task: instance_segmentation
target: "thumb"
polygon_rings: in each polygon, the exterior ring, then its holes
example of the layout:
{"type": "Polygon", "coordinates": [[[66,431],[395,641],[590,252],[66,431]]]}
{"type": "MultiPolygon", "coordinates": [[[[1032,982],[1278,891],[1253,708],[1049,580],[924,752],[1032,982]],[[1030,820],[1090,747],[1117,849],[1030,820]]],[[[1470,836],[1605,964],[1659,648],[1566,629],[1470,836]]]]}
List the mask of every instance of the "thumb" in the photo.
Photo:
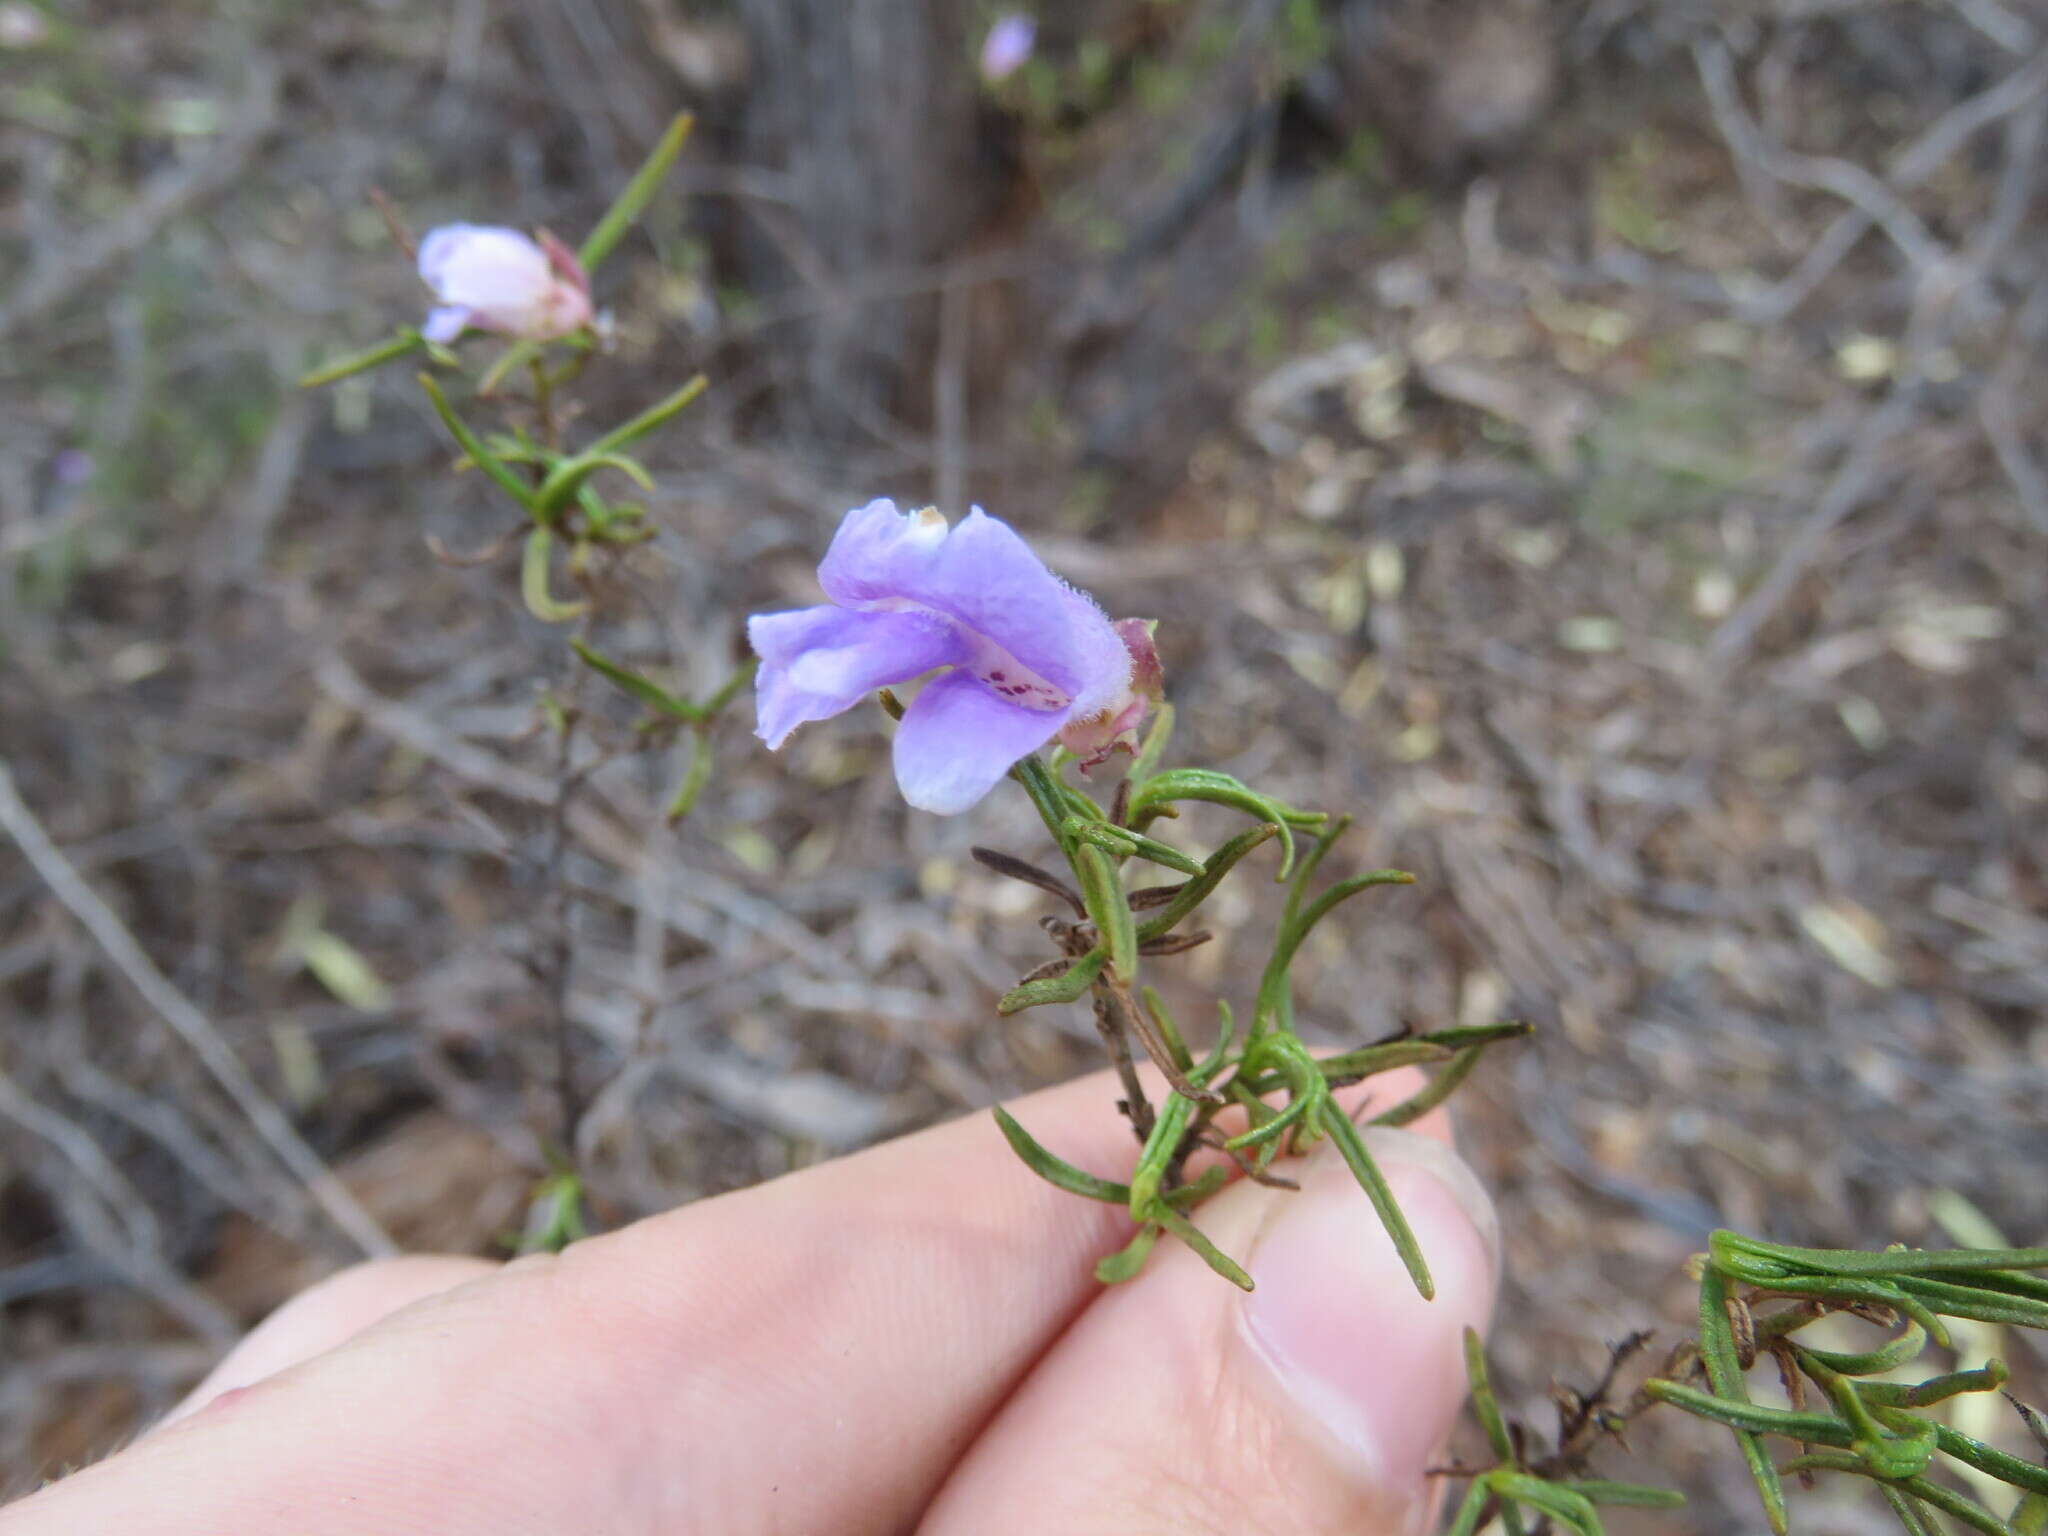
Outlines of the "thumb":
{"type": "Polygon", "coordinates": [[[1074,1533],[1252,1529],[1382,1536],[1422,1528],[1436,1503],[1424,1470],[1452,1428],[1463,1395],[1462,1330],[1487,1324],[1497,1286],[1498,1224],[1478,1179],[1445,1143],[1410,1132],[1373,1129],[1365,1134],[1434,1274],[1436,1300],[1421,1298],[1368,1201],[1333,1148],[1325,1146],[1293,1170],[1299,1193],[1240,1182],[1201,1208],[1198,1221],[1222,1249],[1244,1260],[1258,1288],[1244,1295],[1177,1243],[1162,1239],[1143,1275],[1100,1296],[1043,1359],[954,1473],[920,1529],[928,1533],[1060,1530],[1074,1533]]]}

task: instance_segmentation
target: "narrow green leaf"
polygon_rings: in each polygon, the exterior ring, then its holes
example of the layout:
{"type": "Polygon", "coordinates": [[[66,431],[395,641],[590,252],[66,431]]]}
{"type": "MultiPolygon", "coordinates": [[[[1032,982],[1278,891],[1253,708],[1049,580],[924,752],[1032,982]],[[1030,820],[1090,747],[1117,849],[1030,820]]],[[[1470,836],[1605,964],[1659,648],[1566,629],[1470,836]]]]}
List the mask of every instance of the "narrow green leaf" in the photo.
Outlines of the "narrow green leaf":
{"type": "Polygon", "coordinates": [[[1057,1157],[1042,1146],[1002,1106],[994,1106],[992,1112],[1005,1139],[1023,1162],[1042,1179],[1067,1192],[1108,1203],[1127,1206],[1131,1200],[1128,1186],[1098,1178],[1057,1157]]]}
{"type": "Polygon", "coordinates": [[[674,827],[691,813],[708,783],[713,765],[713,750],[707,733],[700,725],[689,732],[689,754],[684,773],[677,789],[664,809],[664,822],[674,827]]]}
{"type": "Polygon", "coordinates": [[[1822,1350],[1799,1343],[1796,1347],[1828,1368],[1844,1375],[1861,1376],[1891,1371],[1920,1355],[1926,1347],[1927,1338],[1924,1328],[1909,1319],[1901,1332],[1883,1345],[1868,1351],[1852,1354],[1822,1350]]]}
{"type": "Polygon", "coordinates": [[[1479,1521],[1492,1498],[1491,1492],[1483,1481],[1475,1479],[1461,1503],[1455,1518],[1445,1536],[1476,1536],[1479,1521]]]}
{"type": "Polygon", "coordinates": [[[2015,1536],[2048,1536],[2048,1496],[2037,1494],[2028,1494],[2010,1516],[2009,1524],[2015,1536]]]}
{"type": "Polygon", "coordinates": [[[1722,1248],[1785,1266],[1785,1273],[1809,1272],[1868,1277],[1922,1276],[1933,1272],[1993,1269],[2020,1270],[2048,1268],[2048,1247],[2025,1249],[1958,1249],[1942,1250],[1900,1249],[1873,1251],[1803,1248],[1769,1243],[1733,1232],[1719,1231],[1710,1238],[1718,1253],[1722,1248]]]}
{"type": "Polygon", "coordinates": [[[1419,1293],[1427,1300],[1434,1300],[1435,1290],[1427,1262],[1391,1190],[1366,1147],[1363,1138],[1341,1107],[1332,1100],[1324,1099],[1319,1120],[1336,1145],[1353,1174],[1367,1194],[1419,1293]]]}
{"type": "Polygon", "coordinates": [[[1198,876],[1204,872],[1202,863],[1177,848],[1141,833],[1123,832],[1123,836],[1132,844],[1131,852],[1135,856],[1192,876],[1198,876]]]}
{"type": "Polygon", "coordinates": [[[1210,1054],[1194,1070],[1192,1075],[1199,1081],[1211,1082],[1229,1056],[1236,1042],[1236,1029],[1234,1013],[1228,1001],[1218,999],[1219,1029],[1217,1040],[1210,1054]]]}
{"type": "Polygon", "coordinates": [[[1257,1146],[1282,1135],[1290,1128],[1300,1123],[1316,1109],[1316,1101],[1306,1096],[1297,1096],[1267,1119],[1226,1140],[1225,1148],[1235,1151],[1257,1146]]]}
{"type": "Polygon", "coordinates": [[[1903,1491],[1987,1536],[2015,1536],[2013,1527],[1980,1504],[1925,1477],[1915,1477],[1903,1483],[1903,1491]]]}
{"type": "Polygon", "coordinates": [[[1942,1348],[1951,1347],[1948,1331],[1935,1312],[1892,1280],[1823,1273],[1795,1274],[1784,1266],[1730,1249],[1714,1249],[1713,1242],[1721,1233],[1709,1237],[1713,1268],[1728,1278],[1790,1296],[1809,1296],[1847,1303],[1867,1303],[1891,1308],[1921,1324],[1931,1341],[1942,1348]]]}
{"type": "Polygon", "coordinates": [[[706,720],[717,717],[754,679],[758,668],[758,660],[750,659],[739,667],[727,681],[702,704],[701,711],[706,720]]]}
{"type": "Polygon", "coordinates": [[[1125,982],[1135,978],[1137,971],[1137,940],[1132,914],[1118,884],[1115,867],[1099,847],[1084,842],[1073,848],[1073,863],[1087,911],[1106,945],[1110,968],[1125,982]]]}
{"type": "Polygon", "coordinates": [[[522,1232],[516,1243],[516,1249],[521,1255],[537,1252],[557,1253],[587,1235],[587,1227],[582,1213],[583,1197],[582,1181],[573,1171],[554,1173],[542,1180],[535,1189],[522,1232]]]}
{"type": "Polygon", "coordinates": [[[548,450],[533,442],[522,428],[511,432],[494,432],[484,435],[482,439],[491,453],[509,464],[553,466],[565,456],[548,450]]]}
{"type": "Polygon", "coordinates": [[[1468,1326],[1463,1331],[1463,1351],[1471,1405],[1500,1464],[1512,1467],[1520,1464],[1491,1383],[1482,1339],[1476,1329],[1468,1326]]]}
{"type": "Polygon", "coordinates": [[[1231,869],[1248,854],[1281,831],[1277,823],[1265,823],[1238,835],[1214,851],[1202,865],[1201,873],[1188,881],[1170,902],[1137,928],[1137,937],[1141,942],[1163,937],[1202,904],[1231,869]]]}
{"type": "Polygon", "coordinates": [[[1365,1078],[1405,1066],[1438,1064],[1456,1059],[1458,1052],[1418,1038],[1390,1041],[1323,1058],[1319,1064],[1325,1076],[1333,1082],[1347,1085],[1365,1078]]]}
{"type": "MultiPolygon", "coordinates": [[[[1710,1263],[1703,1271],[1699,1291],[1699,1349],[1716,1403],[1747,1408],[1750,1399],[1727,1311],[1728,1287],[1720,1271],[1710,1263]]],[[[1752,1426],[1731,1424],[1774,1536],[1787,1536],[1788,1520],[1780,1477],[1752,1426]]],[[[1646,1383],[1646,1390],[1661,1383],[1646,1383]]]]}
{"type": "Polygon", "coordinates": [[[1387,885],[1411,885],[1416,882],[1413,873],[1396,869],[1377,869],[1349,877],[1326,890],[1305,908],[1291,930],[1293,943],[1297,945],[1337,905],[1363,890],[1387,885]]]}
{"type": "Polygon", "coordinates": [[[1096,1277],[1102,1284],[1116,1284],[1126,1282],[1140,1273],[1160,1234],[1161,1228],[1157,1225],[1148,1224],[1138,1230],[1124,1248],[1099,1260],[1094,1271],[1096,1277]]]}
{"type": "Polygon", "coordinates": [[[1010,770],[1010,776],[1022,785],[1049,832],[1063,852],[1071,856],[1072,848],[1063,830],[1070,813],[1059,786],[1044,761],[1034,754],[1017,761],[1010,770]]]}
{"type": "Polygon", "coordinates": [[[1500,1497],[1521,1502],[1565,1524],[1583,1536],[1603,1536],[1603,1526],[1592,1503],[1567,1485],[1552,1483],[1525,1473],[1496,1470],[1487,1475],[1487,1482],[1500,1497]]]}
{"type": "Polygon", "coordinates": [[[590,444],[579,457],[588,458],[611,455],[655,430],[693,403],[708,387],[708,377],[699,373],[677,390],[590,444]]]}
{"type": "Polygon", "coordinates": [[[1134,836],[1105,822],[1093,821],[1079,815],[1071,815],[1063,821],[1063,831],[1066,839],[1074,843],[1086,842],[1119,859],[1131,856],[1137,850],[1134,836]]]}
{"type": "MultiPolygon", "coordinates": [[[[1108,824],[1108,812],[1091,797],[1059,777],[1063,764],[1056,760],[1051,767],[1062,799],[1066,803],[1070,815],[1077,816],[1085,822],[1108,824]]],[[[1072,756],[1063,748],[1058,748],[1055,754],[1057,760],[1062,755],[1072,756]]]]}
{"type": "Polygon", "coordinates": [[[1535,1033],[1535,1026],[1528,1021],[1510,1020],[1487,1025],[1459,1026],[1425,1033],[1417,1038],[1427,1043],[1451,1049],[1461,1049],[1468,1046],[1487,1045],[1513,1039],[1527,1038],[1535,1033]]]}
{"type": "Polygon", "coordinates": [[[1891,1283],[1906,1295],[1917,1300],[1936,1313],[1946,1316],[2035,1329],[2048,1329],[2048,1301],[1972,1284],[1965,1280],[1943,1281],[1920,1275],[1901,1274],[1892,1278],[1891,1283]]]}
{"type": "Polygon", "coordinates": [[[1151,816],[1175,802],[1193,800],[1223,804],[1246,812],[1262,822],[1275,825],[1284,849],[1277,879],[1284,882],[1294,867],[1295,847],[1289,810],[1277,802],[1252,790],[1231,776],[1204,769],[1174,769],[1153,776],[1133,793],[1128,816],[1132,827],[1142,829],[1151,816]]]}
{"type": "MultiPolygon", "coordinates": [[[[2008,1373],[2002,1362],[1994,1360],[1981,1367],[1942,1374],[1915,1384],[1878,1381],[1861,1383],[1858,1388],[1866,1400],[1876,1406],[1906,1409],[1923,1408],[1964,1393],[1995,1391],[2008,1381],[2008,1373]]],[[[2043,1472],[2043,1491],[2048,1493],[2048,1472],[2043,1472]]]]}
{"type": "Polygon", "coordinates": [[[1221,1165],[1212,1165],[1193,1181],[1165,1193],[1162,1198],[1173,1209],[1183,1211],[1193,1209],[1227,1185],[1230,1179],[1230,1169],[1221,1165]]]}
{"type": "Polygon", "coordinates": [[[1005,994],[997,1003],[998,1014],[1007,1016],[1035,1006],[1075,1001],[1087,992],[1108,959],[1108,950],[1099,945],[1080,958],[1065,972],[1060,975],[1025,983],[1005,994]]]}
{"type": "Polygon", "coordinates": [[[297,382],[299,388],[313,388],[325,385],[423,350],[427,344],[417,331],[408,329],[365,349],[331,360],[303,374],[297,382]]]}
{"type": "Polygon", "coordinates": [[[1561,1484],[1596,1505],[1666,1509],[1680,1508],[1686,1504],[1686,1496],[1678,1490],[1646,1485],[1600,1479],[1579,1479],[1561,1484]]]}
{"type": "Polygon", "coordinates": [[[1936,1449],[1935,1425],[1902,1412],[1894,1415],[1896,1434],[1878,1420],[1853,1380],[1819,1366],[1809,1358],[1803,1364],[1808,1374],[1823,1388],[1854,1435],[1851,1448],[1861,1455],[1874,1475],[1896,1482],[1925,1474],[1936,1449]]]}
{"type": "MultiPolygon", "coordinates": [[[[1284,1133],[1288,1128],[1305,1121],[1316,1138],[1322,1134],[1320,1117],[1331,1093],[1318,1063],[1297,1036],[1283,1032],[1268,1036],[1251,1048],[1242,1069],[1255,1078],[1272,1067],[1291,1092],[1291,1101],[1272,1118],[1259,1117],[1251,1128],[1225,1143],[1232,1150],[1261,1145],[1284,1133]]],[[[1297,1133],[1295,1148],[1300,1151],[1308,1139],[1297,1133]]],[[[1253,1092],[1259,1091],[1260,1084],[1254,1083],[1253,1092]]]]}
{"type": "Polygon", "coordinates": [[[670,693],[644,676],[609,659],[579,638],[572,638],[570,643],[573,651],[583,662],[620,689],[659,713],[693,723],[702,717],[702,711],[696,706],[670,693]]]}
{"type": "Polygon", "coordinates": [[[1163,1203],[1155,1203],[1151,1210],[1151,1218],[1171,1232],[1201,1257],[1210,1268],[1243,1291],[1249,1292],[1255,1289],[1252,1279],[1242,1267],[1222,1252],[1191,1222],[1163,1203]]]}
{"type": "Polygon", "coordinates": [[[441,420],[469,460],[530,513],[534,507],[534,493],[509,466],[492,454],[453,410],[437,382],[429,374],[421,373],[417,377],[441,420]]]}
{"type": "Polygon", "coordinates": [[[534,495],[535,515],[552,522],[568,504],[577,498],[591,476],[604,469],[615,470],[625,475],[643,490],[652,491],[654,482],[644,467],[628,455],[592,450],[559,460],[552,468],[534,495]]]}
{"type": "Polygon", "coordinates": [[[1293,923],[1282,924],[1260,982],[1250,1031],[1255,1041],[1269,1030],[1291,1028],[1292,1008],[1289,968],[1302,942],[1327,913],[1348,897],[1372,886],[1413,883],[1413,876],[1403,871],[1387,869],[1359,874],[1332,887],[1307,906],[1293,923]]]}
{"type": "Polygon", "coordinates": [[[1192,1102],[1177,1094],[1169,1094],[1159,1109],[1133,1172],[1129,1188],[1128,1207],[1133,1219],[1140,1222],[1157,1219],[1165,1171],[1176,1155],[1192,1109],[1192,1102]]]}
{"type": "Polygon", "coordinates": [[[1697,1416],[1752,1435],[1770,1434],[1794,1440],[1848,1449],[1854,1439],[1853,1431],[1833,1415],[1780,1410],[1701,1391],[1664,1378],[1650,1378],[1642,1389],[1649,1395],[1697,1416]]]}
{"type": "Polygon", "coordinates": [[[1284,930],[1295,922],[1306,895],[1307,887],[1327,855],[1353,824],[1353,817],[1344,813],[1330,823],[1317,837],[1309,852],[1300,862],[1294,874],[1279,926],[1284,930]]]}
{"type": "Polygon", "coordinates": [[[545,524],[536,524],[529,532],[525,545],[521,571],[521,588],[526,607],[536,618],[549,623],[567,622],[585,613],[589,606],[586,602],[560,602],[553,597],[549,589],[552,531],[545,524]]]}
{"type": "Polygon", "coordinates": [[[1909,1536],[1938,1536],[1926,1521],[1918,1503],[1899,1489],[1887,1483],[1881,1482],[1877,1484],[1880,1493],[1909,1536]]]}
{"type": "Polygon", "coordinates": [[[2048,1467],[2013,1456],[1965,1434],[1935,1419],[1932,1423],[1938,1448],[1944,1453],[2010,1485],[2031,1494],[2048,1497],[2048,1467]]]}
{"type": "Polygon", "coordinates": [[[694,115],[686,110],[673,118],[661,138],[578,248],[577,259],[587,272],[596,270],[646,209],[686,143],[694,126],[694,115]]]}
{"type": "Polygon", "coordinates": [[[1159,1034],[1183,1071],[1192,1070],[1193,1058],[1177,1025],[1165,1003],[1156,989],[1148,985],[1141,989],[1140,997],[1142,1005],[1150,1015],[1159,1034]]]}
{"type": "Polygon", "coordinates": [[[1447,1100],[1477,1066],[1484,1052],[1485,1047],[1471,1047],[1459,1052],[1441,1071],[1432,1075],[1424,1087],[1408,1098],[1374,1118],[1372,1124],[1389,1127],[1405,1127],[1447,1100]]]}
{"type": "Polygon", "coordinates": [[[2048,1301],[2048,1276],[2013,1270],[1988,1269],[1981,1270],[1929,1272],[1924,1279],[1954,1284],[1966,1284],[1983,1289],[2048,1301]]]}
{"type": "MultiPolygon", "coordinates": [[[[1988,1536],[2015,1536],[2014,1528],[1967,1497],[1953,1492],[1925,1477],[1914,1477],[1895,1485],[1903,1492],[1946,1513],[1988,1536]]],[[[1788,1460],[1781,1469],[1788,1473],[1827,1471],[1868,1478],[1873,1475],[1860,1456],[1841,1450],[1821,1450],[1808,1452],[1788,1460]]]]}

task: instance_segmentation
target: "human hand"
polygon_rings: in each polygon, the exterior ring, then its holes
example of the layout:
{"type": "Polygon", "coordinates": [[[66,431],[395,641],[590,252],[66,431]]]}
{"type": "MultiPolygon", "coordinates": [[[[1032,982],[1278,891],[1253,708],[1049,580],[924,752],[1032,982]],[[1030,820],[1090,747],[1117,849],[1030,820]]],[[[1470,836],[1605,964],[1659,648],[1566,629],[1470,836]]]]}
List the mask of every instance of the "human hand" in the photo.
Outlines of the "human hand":
{"type": "MultiPolygon", "coordinates": [[[[1090,1267],[1128,1235],[1123,1212],[1055,1191],[1020,1166],[985,1113],[503,1267],[475,1259],[415,1257],[359,1266],[306,1291],[257,1328],[170,1419],[129,1449],[0,1512],[0,1536],[219,1536],[563,1536],[567,1533],[745,1533],[1327,1531],[1376,1536],[1419,1529],[1436,1503],[1422,1472],[1452,1425],[1463,1390],[1461,1329],[1485,1326],[1495,1291],[1498,1247],[1492,1208],[1435,1114],[1410,1131],[1372,1131],[1372,1146],[1437,1277],[1437,1300],[1420,1299],[1363,1195],[1327,1146],[1294,1169],[1300,1193],[1237,1183],[1201,1207],[1203,1229],[1247,1265],[1259,1289],[1244,1296],[1177,1243],[1162,1242],[1137,1280],[1103,1289],[1090,1267]]],[[[1023,1100],[1016,1115],[1050,1149],[1107,1178],[1127,1172],[1132,1147],[1106,1078],[1094,1076],[1023,1100]]],[[[1387,1103],[1417,1086],[1390,1073],[1372,1084],[1387,1103]]]]}

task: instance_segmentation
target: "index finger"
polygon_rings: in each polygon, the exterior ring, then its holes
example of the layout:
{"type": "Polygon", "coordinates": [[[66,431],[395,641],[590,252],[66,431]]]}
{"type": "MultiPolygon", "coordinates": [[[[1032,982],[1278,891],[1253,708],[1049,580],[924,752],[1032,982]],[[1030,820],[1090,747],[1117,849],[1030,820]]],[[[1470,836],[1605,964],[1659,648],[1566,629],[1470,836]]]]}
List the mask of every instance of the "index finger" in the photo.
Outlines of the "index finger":
{"type": "MultiPolygon", "coordinates": [[[[573,1530],[893,1531],[910,1525],[982,1425],[1098,1288],[1091,1265],[1129,1233],[1124,1212],[1051,1189],[1018,1162],[984,1112],[864,1152],[653,1218],[547,1258],[528,1259],[393,1315],[340,1348],[231,1394],[190,1418],[0,1514],[0,1536],[87,1529],[157,1532],[426,1533],[453,1536],[573,1530]]],[[[1061,1156],[1111,1178],[1128,1172],[1133,1144],[1104,1073],[1020,1100],[1016,1115],[1061,1156]]]]}

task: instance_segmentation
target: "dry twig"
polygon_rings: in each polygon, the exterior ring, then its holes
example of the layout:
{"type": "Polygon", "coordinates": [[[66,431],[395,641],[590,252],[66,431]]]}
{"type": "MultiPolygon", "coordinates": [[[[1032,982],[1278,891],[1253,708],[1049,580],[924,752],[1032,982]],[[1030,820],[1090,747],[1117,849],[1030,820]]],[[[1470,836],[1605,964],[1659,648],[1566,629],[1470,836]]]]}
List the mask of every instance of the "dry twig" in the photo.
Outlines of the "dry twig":
{"type": "Polygon", "coordinates": [[[385,1256],[397,1251],[391,1239],[299,1135],[281,1109],[262,1090],[209,1019],[164,976],[116,914],[96,894],[54,844],[18,792],[6,762],[0,760],[0,828],[10,836],[51,891],[92,936],[115,969],[194,1052],[283,1163],[365,1256],[385,1256]]]}

